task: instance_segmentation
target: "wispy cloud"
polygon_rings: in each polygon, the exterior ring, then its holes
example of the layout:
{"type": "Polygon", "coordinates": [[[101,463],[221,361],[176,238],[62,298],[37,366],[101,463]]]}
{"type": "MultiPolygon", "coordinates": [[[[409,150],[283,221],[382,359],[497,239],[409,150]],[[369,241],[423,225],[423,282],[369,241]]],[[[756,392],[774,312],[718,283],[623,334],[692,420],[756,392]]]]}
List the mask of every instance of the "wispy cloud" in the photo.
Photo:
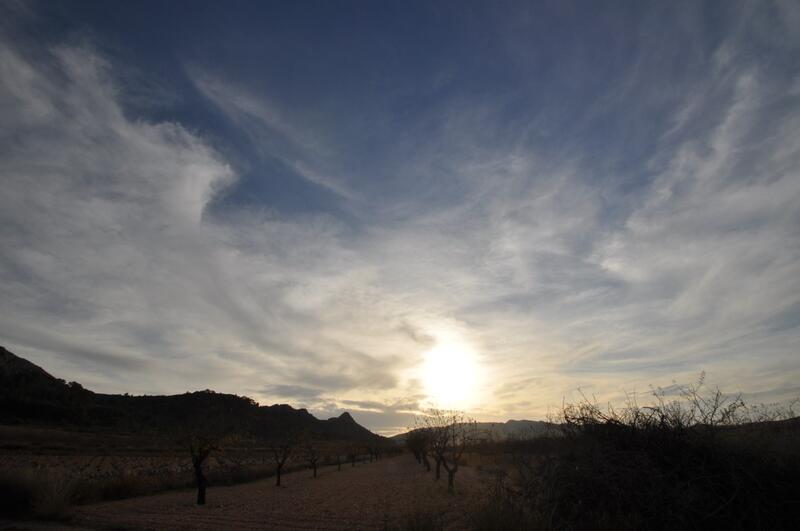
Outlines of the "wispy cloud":
{"type": "Polygon", "coordinates": [[[312,132],[296,125],[288,118],[278,105],[271,102],[263,95],[257,97],[245,89],[196,68],[189,68],[188,72],[197,89],[234,123],[246,132],[255,146],[263,155],[276,158],[293,170],[295,174],[314,184],[322,187],[344,199],[351,200],[357,199],[357,194],[347,186],[343,179],[333,175],[328,175],[322,168],[332,169],[331,160],[333,156],[332,151],[314,137],[312,132]]]}
{"type": "MultiPolygon", "coordinates": [[[[414,89],[383,95],[370,134],[380,140],[366,145],[360,132],[333,142],[332,129],[358,130],[351,109],[313,120],[248,83],[198,64],[186,70],[205,105],[223,116],[261,158],[279,160],[299,178],[327,190],[352,215],[345,220],[328,211],[284,217],[267,208],[225,203],[218,198],[243,184],[222,140],[174,121],[131,116],[111,59],[86,47],[48,47],[5,39],[0,54],[0,173],[0,341],[46,365],[50,371],[105,391],[158,392],[211,388],[305,406],[324,416],[352,409],[356,418],[386,432],[410,425],[414,412],[429,399],[420,378],[425,354],[447,335],[473,347],[483,376],[474,412],[483,418],[540,417],[579,386],[609,400],[625,391],[691,380],[703,369],[723,388],[777,399],[797,390],[800,279],[800,77],[783,66],[797,46],[796,38],[775,39],[763,26],[778,12],[751,6],[750,23],[736,22],[726,34],[708,39],[701,12],[684,10],[677,21],[662,13],[607,22],[625,26],[607,68],[619,73],[588,91],[582,83],[597,74],[591,49],[573,44],[565,64],[552,67],[552,79],[523,75],[533,17],[503,20],[498,59],[518,77],[514,90],[482,92],[478,83],[458,85],[464,74],[453,65],[415,83],[434,83],[423,111],[391,114],[414,89]],[[664,16],[684,38],[674,49],[664,47],[664,16]],[[775,56],[773,63],[758,62],[747,47],[760,46],[775,56]]],[[[776,3],[785,21],[795,15],[791,4],[776,3]]]]}
{"type": "MultiPolygon", "coordinates": [[[[51,50],[52,66],[46,69],[30,64],[9,45],[1,54],[3,117],[15,137],[6,137],[2,155],[3,189],[3,303],[2,338],[25,353],[33,350],[50,359],[54,369],[80,380],[88,360],[100,374],[86,383],[110,390],[121,386],[134,391],[170,391],[176,386],[194,388],[216,387],[234,391],[262,388],[267,381],[307,381],[335,390],[394,386],[391,356],[381,361],[339,342],[319,310],[343,289],[352,255],[339,241],[335,225],[273,221],[254,214],[237,218],[235,225],[217,225],[206,220],[203,212],[218,190],[235,182],[232,170],[204,140],[174,123],[148,123],[127,119],[120,107],[108,64],[89,49],[60,48],[51,50]],[[129,372],[150,360],[161,368],[144,381],[129,372]],[[217,354],[241,353],[239,363],[224,363],[217,354]]],[[[348,275],[358,277],[358,265],[348,275]]]]}

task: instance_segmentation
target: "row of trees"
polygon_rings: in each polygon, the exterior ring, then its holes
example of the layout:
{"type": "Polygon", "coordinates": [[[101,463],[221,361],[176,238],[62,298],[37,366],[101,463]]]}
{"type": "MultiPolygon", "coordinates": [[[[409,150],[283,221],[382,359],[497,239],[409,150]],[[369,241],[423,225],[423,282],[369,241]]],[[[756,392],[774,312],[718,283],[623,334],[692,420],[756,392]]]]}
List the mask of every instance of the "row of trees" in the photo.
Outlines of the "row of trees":
{"type": "MultiPolygon", "coordinates": [[[[272,433],[246,433],[226,424],[225,415],[214,415],[183,422],[178,429],[180,445],[190,454],[197,491],[197,504],[205,504],[208,481],[206,473],[209,458],[213,453],[227,450],[261,456],[273,466],[276,486],[281,486],[282,477],[288,462],[302,463],[310,469],[315,479],[322,464],[335,465],[340,472],[344,463],[353,466],[361,459],[372,461],[398,449],[391,443],[377,438],[361,442],[345,441],[325,441],[314,438],[313,434],[289,428],[279,435],[272,433]]],[[[440,480],[443,470],[447,475],[449,491],[453,491],[456,476],[468,446],[476,441],[476,422],[466,417],[462,412],[430,409],[416,419],[416,426],[408,434],[406,444],[417,460],[428,471],[435,471],[435,480],[440,480]]]]}
{"type": "Polygon", "coordinates": [[[406,445],[417,461],[429,472],[433,470],[435,481],[440,480],[442,468],[447,472],[448,482],[448,490],[453,493],[456,473],[461,465],[467,448],[477,440],[477,425],[475,421],[465,416],[464,412],[436,409],[430,409],[416,419],[415,427],[407,434],[406,445]]]}
{"type": "Polygon", "coordinates": [[[196,504],[205,505],[208,482],[205,472],[208,459],[214,452],[220,452],[229,449],[243,450],[252,455],[261,455],[270,460],[274,466],[275,486],[280,487],[283,473],[287,464],[291,461],[304,463],[312,472],[313,478],[317,478],[319,467],[325,464],[337,466],[337,470],[341,471],[343,464],[348,463],[354,467],[358,460],[376,460],[392,450],[389,444],[378,439],[366,442],[336,441],[324,441],[315,439],[312,433],[289,430],[283,435],[266,438],[259,438],[233,435],[222,430],[215,433],[206,425],[186,430],[179,439],[180,443],[190,454],[197,491],[196,504]]]}

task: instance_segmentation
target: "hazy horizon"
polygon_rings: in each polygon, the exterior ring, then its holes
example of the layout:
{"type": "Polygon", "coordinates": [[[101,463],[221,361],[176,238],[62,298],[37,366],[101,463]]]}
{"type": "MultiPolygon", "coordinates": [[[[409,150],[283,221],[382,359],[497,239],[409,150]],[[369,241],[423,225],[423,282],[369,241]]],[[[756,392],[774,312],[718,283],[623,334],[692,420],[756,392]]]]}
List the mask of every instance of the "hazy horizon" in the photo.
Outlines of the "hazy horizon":
{"type": "Polygon", "coordinates": [[[0,344],[51,373],[102,393],[169,394],[206,389],[249,396],[263,404],[288,403],[324,419],[348,410],[360,424],[389,435],[412,424],[414,413],[429,405],[462,409],[481,421],[538,420],[580,390],[604,403],[660,386],[668,395],[706,372],[708,384],[761,403],[800,397],[800,3],[777,0],[769,2],[390,2],[3,2],[0,16],[0,344]]]}

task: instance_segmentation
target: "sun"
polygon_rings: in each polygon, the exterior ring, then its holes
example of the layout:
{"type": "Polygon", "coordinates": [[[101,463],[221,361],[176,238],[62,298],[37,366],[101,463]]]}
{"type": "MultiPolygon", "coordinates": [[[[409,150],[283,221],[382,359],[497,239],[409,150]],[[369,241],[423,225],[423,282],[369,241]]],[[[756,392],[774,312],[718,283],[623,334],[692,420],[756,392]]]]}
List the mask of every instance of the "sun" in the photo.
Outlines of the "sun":
{"type": "Polygon", "coordinates": [[[448,409],[464,409],[470,406],[476,398],[479,375],[479,370],[474,351],[467,344],[450,340],[440,342],[425,354],[425,360],[423,368],[423,379],[428,398],[436,407],[448,409]]]}

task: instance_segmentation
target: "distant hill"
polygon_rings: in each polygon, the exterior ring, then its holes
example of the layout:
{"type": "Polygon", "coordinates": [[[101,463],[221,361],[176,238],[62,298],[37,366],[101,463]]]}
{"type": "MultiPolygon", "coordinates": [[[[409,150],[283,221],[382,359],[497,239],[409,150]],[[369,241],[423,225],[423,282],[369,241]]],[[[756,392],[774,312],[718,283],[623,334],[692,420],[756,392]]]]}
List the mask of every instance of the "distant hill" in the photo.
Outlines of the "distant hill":
{"type": "MultiPolygon", "coordinates": [[[[532,438],[546,435],[551,432],[554,426],[551,422],[527,420],[509,420],[504,423],[492,422],[476,422],[478,436],[498,440],[503,440],[513,438],[532,438]]],[[[405,432],[389,438],[399,444],[403,444],[409,432],[405,432]]]]}
{"type": "Polygon", "coordinates": [[[480,422],[476,424],[479,431],[496,439],[521,438],[528,438],[542,436],[548,434],[553,428],[553,424],[545,421],[523,420],[509,420],[504,423],[480,422]]]}
{"type": "Polygon", "coordinates": [[[297,409],[285,404],[261,406],[248,397],[205,391],[163,396],[136,396],[94,393],[75,382],[66,382],[51,375],[36,365],[0,347],[0,424],[29,424],[62,427],[101,428],[106,430],[126,432],[148,430],[163,432],[188,420],[205,423],[223,423],[275,437],[288,431],[306,432],[318,438],[326,439],[368,441],[382,438],[357,423],[349,413],[325,420],[318,419],[304,409],[297,409]]]}

